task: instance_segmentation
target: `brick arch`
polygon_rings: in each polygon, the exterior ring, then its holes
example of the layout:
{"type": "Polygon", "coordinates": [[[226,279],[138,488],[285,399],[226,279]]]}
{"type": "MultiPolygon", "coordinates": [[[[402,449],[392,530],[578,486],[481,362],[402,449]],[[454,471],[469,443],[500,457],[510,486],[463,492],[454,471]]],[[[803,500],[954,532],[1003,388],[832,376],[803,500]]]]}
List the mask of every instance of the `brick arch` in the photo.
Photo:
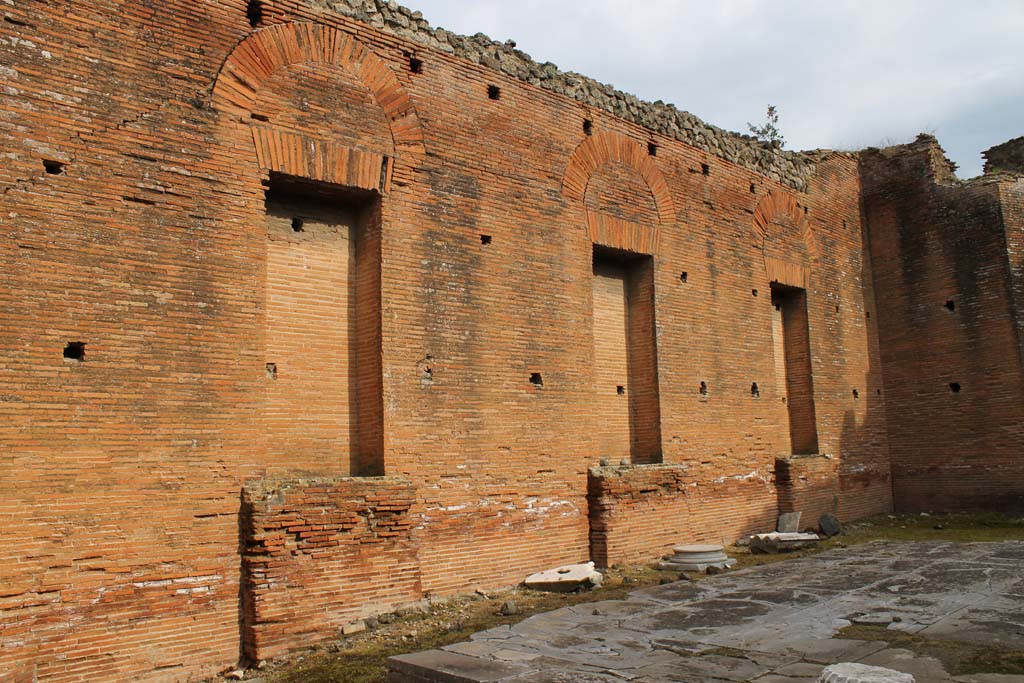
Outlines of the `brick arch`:
{"type": "Polygon", "coordinates": [[[212,105],[219,111],[231,114],[244,115],[250,113],[261,86],[275,71],[294,64],[317,63],[336,65],[352,73],[369,89],[388,119],[397,157],[404,153],[419,156],[424,153],[422,128],[410,97],[385,62],[349,35],[330,27],[308,22],[281,24],[260,29],[250,34],[228,56],[217,77],[212,94],[212,105]]]}
{"type": "MultiPolygon", "coordinates": [[[[662,174],[655,164],[646,147],[622,135],[607,133],[596,133],[579,145],[570,158],[562,182],[563,197],[573,202],[584,203],[588,186],[593,175],[602,165],[612,162],[620,163],[636,171],[646,184],[654,198],[657,209],[659,225],[670,225],[676,221],[675,208],[669,188],[662,174]]],[[[600,212],[586,210],[588,228],[592,242],[640,253],[653,254],[657,247],[658,235],[658,225],[648,226],[632,223],[600,212]]]]}
{"type": "Polygon", "coordinates": [[[786,284],[808,288],[810,276],[810,263],[796,263],[769,257],[765,251],[765,245],[770,236],[772,222],[782,216],[787,217],[798,227],[806,249],[809,262],[816,260],[818,256],[817,241],[806,216],[805,210],[792,194],[769,191],[760,201],[755,209],[751,235],[753,245],[763,253],[766,269],[771,280],[786,284]]]}
{"type": "Polygon", "coordinates": [[[578,146],[570,159],[563,177],[563,195],[569,200],[582,202],[591,177],[600,166],[609,162],[619,162],[636,170],[646,183],[655,199],[661,224],[666,225],[675,223],[675,209],[670,190],[662,174],[655,164],[646,147],[624,136],[610,133],[596,133],[578,146]]]}

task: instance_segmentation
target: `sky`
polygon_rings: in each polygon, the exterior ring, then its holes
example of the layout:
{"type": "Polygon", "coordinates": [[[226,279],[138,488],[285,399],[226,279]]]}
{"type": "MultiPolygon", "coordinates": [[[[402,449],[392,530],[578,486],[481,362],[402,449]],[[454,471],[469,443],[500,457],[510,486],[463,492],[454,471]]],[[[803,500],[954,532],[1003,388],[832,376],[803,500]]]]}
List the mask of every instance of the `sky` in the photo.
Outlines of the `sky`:
{"type": "Polygon", "coordinates": [[[551,61],[564,70],[576,71],[652,102],[661,99],[725,129],[747,132],[747,123],[763,124],[767,105],[776,105],[787,150],[825,148],[847,150],[907,142],[923,131],[935,135],[965,179],[982,173],[982,150],[1024,134],[1024,0],[514,0],[403,0],[405,6],[420,10],[431,24],[464,34],[484,33],[498,41],[512,39],[538,62],[551,61]]]}

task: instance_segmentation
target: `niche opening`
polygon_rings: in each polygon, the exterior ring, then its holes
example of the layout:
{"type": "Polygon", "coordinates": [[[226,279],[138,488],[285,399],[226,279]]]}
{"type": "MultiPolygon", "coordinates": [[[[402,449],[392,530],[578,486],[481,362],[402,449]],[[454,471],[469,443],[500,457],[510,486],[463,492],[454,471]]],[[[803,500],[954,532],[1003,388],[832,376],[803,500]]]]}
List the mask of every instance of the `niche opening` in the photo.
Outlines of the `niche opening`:
{"type": "MultiPolygon", "coordinates": [[[[818,453],[818,436],[817,432],[806,292],[804,289],[773,283],[771,287],[772,317],[772,337],[776,374],[776,392],[784,398],[791,451],[795,456],[818,453]]],[[[860,395],[858,389],[852,389],[853,399],[858,400],[860,395]]]]}
{"type": "Polygon", "coordinates": [[[542,376],[540,372],[534,372],[536,373],[531,373],[529,381],[535,386],[542,387],[544,384],[542,376]]]}
{"type": "Polygon", "coordinates": [[[381,359],[381,198],[378,193],[271,172],[266,197],[264,357],[275,360],[265,365],[268,378],[264,408],[265,439],[268,456],[289,460],[296,468],[324,470],[347,476],[378,476],[383,474],[383,381],[381,359]]]}
{"type": "Polygon", "coordinates": [[[44,160],[42,162],[46,173],[52,175],[60,175],[64,173],[66,169],[66,164],[62,162],[53,160],[44,160]]]}
{"type": "Polygon", "coordinates": [[[657,369],[657,343],[654,298],[654,266],[652,257],[594,245],[593,250],[593,388],[591,408],[595,418],[595,443],[601,456],[610,460],[647,464],[661,462],[661,423],[657,369]],[[617,389],[613,395],[608,388],[613,386],[617,389]]]}
{"type": "Polygon", "coordinates": [[[501,89],[499,86],[491,84],[492,85],[488,85],[487,92],[489,99],[494,100],[499,100],[501,97],[501,89]]]}

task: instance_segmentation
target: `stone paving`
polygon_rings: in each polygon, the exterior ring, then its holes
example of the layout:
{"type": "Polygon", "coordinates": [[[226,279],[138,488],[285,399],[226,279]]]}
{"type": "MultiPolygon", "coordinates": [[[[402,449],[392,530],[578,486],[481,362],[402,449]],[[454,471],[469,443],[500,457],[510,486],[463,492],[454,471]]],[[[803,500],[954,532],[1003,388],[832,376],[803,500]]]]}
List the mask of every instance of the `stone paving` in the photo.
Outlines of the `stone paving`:
{"type": "Polygon", "coordinates": [[[626,599],[584,604],[534,616],[516,625],[500,627],[474,634],[470,641],[389,660],[391,683],[608,683],[701,682],[813,683],[827,664],[845,661],[881,666],[913,674],[918,683],[1024,683],[1024,676],[982,675],[951,677],[936,660],[874,642],[833,638],[838,630],[853,623],[877,624],[938,639],[983,643],[1024,652],[1024,542],[963,544],[930,542],[896,544],[878,542],[713,577],[697,583],[681,582],[637,590],[626,599]]]}

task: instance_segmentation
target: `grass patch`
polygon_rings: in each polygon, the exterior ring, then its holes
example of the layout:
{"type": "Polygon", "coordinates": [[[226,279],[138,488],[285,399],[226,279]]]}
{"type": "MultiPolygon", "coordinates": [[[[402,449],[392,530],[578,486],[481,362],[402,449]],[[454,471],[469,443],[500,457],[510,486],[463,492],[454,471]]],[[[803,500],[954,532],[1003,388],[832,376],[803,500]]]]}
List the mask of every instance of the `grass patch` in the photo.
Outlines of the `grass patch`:
{"type": "Polygon", "coordinates": [[[842,638],[869,641],[883,641],[888,643],[890,647],[910,650],[917,655],[930,657],[940,661],[947,672],[954,676],[977,674],[991,674],[1024,675],[1024,652],[980,644],[958,641],[931,639],[915,634],[911,634],[878,626],[853,625],[839,631],[838,637],[842,638]]]}

